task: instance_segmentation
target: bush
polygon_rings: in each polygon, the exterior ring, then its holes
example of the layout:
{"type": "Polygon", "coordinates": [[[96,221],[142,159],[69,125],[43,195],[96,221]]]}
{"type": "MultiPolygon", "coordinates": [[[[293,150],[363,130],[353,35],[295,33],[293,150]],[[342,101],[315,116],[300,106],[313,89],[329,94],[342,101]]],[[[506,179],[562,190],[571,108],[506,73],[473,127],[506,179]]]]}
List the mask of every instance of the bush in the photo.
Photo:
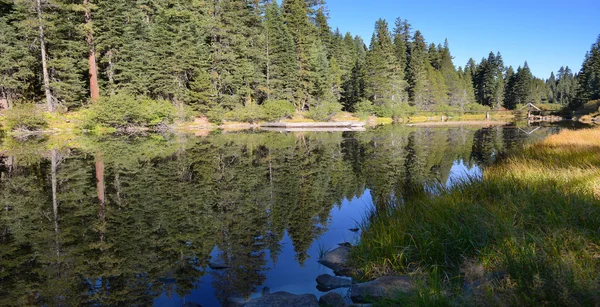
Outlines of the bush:
{"type": "Polygon", "coordinates": [[[267,100],[262,106],[263,111],[265,120],[274,121],[278,120],[282,118],[290,118],[294,115],[295,109],[294,105],[288,101],[284,100],[267,100]]]}
{"type": "Polygon", "coordinates": [[[307,112],[306,117],[316,121],[327,121],[331,119],[334,115],[341,111],[342,107],[339,103],[333,102],[323,102],[311,108],[309,112],[307,112]]]}
{"type": "Polygon", "coordinates": [[[18,105],[11,109],[5,111],[4,116],[4,123],[6,130],[11,131],[23,130],[24,131],[38,131],[48,126],[48,123],[44,116],[44,111],[36,105],[27,103],[25,104],[18,105]]]}
{"type": "Polygon", "coordinates": [[[363,116],[365,115],[368,116],[372,115],[375,111],[375,108],[373,104],[370,100],[364,99],[360,101],[354,106],[354,110],[358,115],[363,116]]]}
{"type": "Polygon", "coordinates": [[[244,107],[240,108],[230,111],[225,114],[225,119],[234,121],[245,122],[255,122],[260,120],[264,118],[264,114],[262,108],[257,105],[251,105],[244,107]]]}
{"type": "Polygon", "coordinates": [[[123,94],[119,94],[111,97],[104,97],[99,100],[90,106],[87,112],[87,119],[85,124],[85,128],[92,128],[98,125],[116,128],[121,128],[134,126],[139,127],[151,127],[163,124],[172,123],[177,113],[176,109],[170,102],[163,100],[155,100],[143,97],[135,97],[123,94]]]}
{"type": "Polygon", "coordinates": [[[405,116],[414,114],[416,110],[415,107],[411,106],[406,103],[399,103],[401,104],[385,105],[375,106],[375,114],[379,117],[390,117],[396,120],[405,116]]]}
{"type": "Polygon", "coordinates": [[[465,112],[487,111],[491,110],[490,109],[490,107],[475,103],[464,104],[463,108],[465,112]]]}
{"type": "Polygon", "coordinates": [[[220,124],[222,123],[224,118],[225,118],[226,110],[220,107],[215,107],[206,112],[205,115],[208,118],[209,122],[216,124],[220,124]]]}

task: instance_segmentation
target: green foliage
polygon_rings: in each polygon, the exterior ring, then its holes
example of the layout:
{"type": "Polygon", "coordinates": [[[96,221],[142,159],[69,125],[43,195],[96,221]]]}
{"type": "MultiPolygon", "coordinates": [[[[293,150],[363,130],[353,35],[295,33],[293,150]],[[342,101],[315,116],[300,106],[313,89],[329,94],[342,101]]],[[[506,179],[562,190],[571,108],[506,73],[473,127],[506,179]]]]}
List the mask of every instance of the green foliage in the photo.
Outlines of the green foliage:
{"type": "Polygon", "coordinates": [[[170,102],[163,100],[155,100],[145,97],[136,97],[125,94],[119,94],[114,96],[101,98],[100,100],[90,106],[86,114],[85,128],[92,128],[97,125],[116,128],[137,127],[154,127],[163,124],[169,124],[173,122],[177,114],[177,110],[170,102]]]}
{"type": "Polygon", "coordinates": [[[341,111],[342,107],[339,103],[333,102],[322,102],[311,108],[307,113],[306,117],[316,121],[328,121],[339,112],[341,111]]]}
{"type": "Polygon", "coordinates": [[[579,89],[578,90],[578,99],[572,102],[570,106],[573,107],[579,107],[591,100],[600,99],[600,35],[591,47],[589,52],[587,52],[580,72],[578,76],[579,89]]]}
{"type": "Polygon", "coordinates": [[[290,118],[294,115],[295,109],[292,103],[288,101],[282,100],[268,100],[261,105],[264,115],[264,119],[271,121],[275,121],[284,118],[290,118]]]}
{"type": "Polygon", "coordinates": [[[3,123],[5,130],[12,131],[38,131],[48,126],[48,123],[45,118],[43,109],[36,105],[32,104],[20,104],[11,109],[4,111],[2,123],[3,123]]]}
{"type": "Polygon", "coordinates": [[[354,109],[355,113],[360,114],[366,115],[368,116],[374,114],[375,110],[375,108],[370,100],[364,99],[360,101],[354,106],[354,109]]]}
{"type": "Polygon", "coordinates": [[[226,113],[224,118],[231,121],[248,122],[253,123],[262,120],[265,116],[263,111],[261,107],[257,105],[253,104],[253,105],[235,109],[226,113]]]}
{"type": "MultiPolygon", "coordinates": [[[[177,106],[185,105],[196,111],[207,113],[214,109],[234,110],[241,105],[262,104],[268,100],[285,100],[291,102],[297,111],[305,111],[317,106],[316,101],[330,101],[342,104],[345,111],[353,112],[357,103],[366,98],[379,107],[410,103],[420,111],[430,111],[446,104],[461,109],[474,102],[494,108],[504,106],[510,109],[521,103],[557,103],[579,107],[587,100],[600,98],[598,70],[600,66],[598,41],[593,45],[578,76],[567,69],[546,81],[533,77],[526,66],[516,73],[505,68],[500,53],[491,53],[478,64],[471,59],[464,69],[455,67],[448,43],[438,44],[427,42],[420,31],[413,31],[408,20],[397,18],[392,31],[385,19],[376,20],[373,36],[368,48],[361,37],[331,29],[324,1],[285,0],[281,1],[246,1],[224,0],[211,3],[205,0],[99,1],[84,5],[68,0],[52,0],[50,5],[42,5],[41,18],[44,31],[50,79],[50,94],[57,103],[68,109],[78,108],[85,104],[89,95],[89,76],[88,57],[92,49],[95,53],[100,89],[103,96],[124,92],[157,100],[167,100],[177,106]],[[92,20],[86,21],[85,11],[90,11],[92,20]]],[[[44,95],[40,60],[39,23],[34,1],[19,0],[4,4],[0,18],[0,102],[7,106],[20,100],[37,101],[44,95]]],[[[239,118],[254,120],[252,114],[240,114],[239,118]]],[[[212,116],[219,123],[222,116],[212,116]]]]}
{"type": "Polygon", "coordinates": [[[487,106],[482,105],[475,103],[469,103],[464,106],[463,109],[466,112],[488,111],[491,109],[487,106]]]}
{"type": "Polygon", "coordinates": [[[402,104],[392,105],[382,105],[374,107],[375,114],[380,117],[390,117],[396,120],[406,116],[414,114],[416,108],[406,103],[402,104]]]}
{"type": "Polygon", "coordinates": [[[209,111],[204,114],[208,118],[209,122],[216,124],[221,124],[223,121],[227,112],[224,108],[216,107],[209,110],[209,111]]]}

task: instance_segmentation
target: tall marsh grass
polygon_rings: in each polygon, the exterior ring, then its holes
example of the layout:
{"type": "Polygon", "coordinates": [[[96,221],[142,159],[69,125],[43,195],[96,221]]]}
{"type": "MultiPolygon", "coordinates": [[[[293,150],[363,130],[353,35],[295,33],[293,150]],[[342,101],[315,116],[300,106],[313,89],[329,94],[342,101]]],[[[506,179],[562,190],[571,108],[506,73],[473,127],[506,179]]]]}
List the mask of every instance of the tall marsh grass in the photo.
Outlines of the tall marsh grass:
{"type": "MultiPolygon", "coordinates": [[[[419,298],[430,289],[445,288],[454,304],[487,305],[491,299],[501,305],[600,305],[600,129],[576,131],[564,131],[528,147],[522,152],[511,155],[485,170],[481,179],[467,179],[451,187],[439,186],[435,195],[424,194],[391,202],[387,208],[375,211],[365,220],[360,243],[352,252],[352,258],[356,266],[364,272],[367,279],[389,274],[409,274],[426,281],[414,297],[419,298]],[[465,264],[473,264],[482,267],[482,273],[475,282],[481,286],[479,291],[466,298],[462,285],[473,281],[466,277],[465,264]],[[444,276],[437,279],[430,276],[444,276]]],[[[398,303],[405,302],[406,298],[399,298],[398,303]]]]}

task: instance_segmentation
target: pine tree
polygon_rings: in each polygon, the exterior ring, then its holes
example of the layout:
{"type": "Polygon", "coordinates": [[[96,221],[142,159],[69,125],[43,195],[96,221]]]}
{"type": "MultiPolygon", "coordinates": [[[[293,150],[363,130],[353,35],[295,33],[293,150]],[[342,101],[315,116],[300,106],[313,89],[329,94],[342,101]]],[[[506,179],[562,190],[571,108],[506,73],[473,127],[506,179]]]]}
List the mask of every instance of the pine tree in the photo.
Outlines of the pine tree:
{"type": "Polygon", "coordinates": [[[409,41],[411,33],[411,26],[408,21],[400,18],[397,18],[395,22],[395,27],[393,31],[394,38],[393,39],[394,49],[394,53],[397,59],[402,79],[405,79],[405,74],[408,64],[408,55],[409,41]]]}
{"type": "Polygon", "coordinates": [[[320,7],[316,12],[315,23],[317,33],[317,37],[320,41],[325,46],[327,53],[328,59],[333,55],[334,47],[334,36],[328,23],[328,18],[325,12],[324,7],[320,7]]]}
{"type": "Polygon", "coordinates": [[[468,103],[467,87],[468,87],[468,91],[472,91],[472,85],[467,86],[463,81],[461,77],[463,73],[456,70],[452,61],[453,57],[451,55],[449,45],[447,39],[446,39],[443,47],[438,50],[440,61],[440,68],[445,84],[447,92],[447,100],[450,105],[463,109],[464,105],[468,103]]]}
{"type": "Polygon", "coordinates": [[[497,108],[501,106],[502,104],[504,92],[504,65],[499,51],[495,56],[493,52],[490,52],[487,59],[482,59],[482,61],[477,67],[474,80],[477,100],[479,104],[497,108]]]}
{"type": "Polygon", "coordinates": [[[570,105],[574,108],[580,106],[590,100],[600,99],[600,34],[595,42],[591,47],[590,51],[586,53],[586,55],[580,72],[578,76],[579,89],[578,94],[578,99],[570,105]]]}
{"type": "Polygon", "coordinates": [[[419,108],[425,108],[425,93],[427,86],[427,68],[428,60],[425,41],[420,31],[417,30],[414,34],[409,50],[409,58],[407,70],[407,78],[409,85],[409,94],[411,102],[419,108]]]}
{"type": "Polygon", "coordinates": [[[532,88],[533,77],[529,68],[527,62],[525,62],[524,66],[518,68],[516,73],[509,78],[505,92],[504,106],[508,109],[515,109],[519,105],[523,105],[533,101],[532,88]]]}
{"type": "Polygon", "coordinates": [[[517,79],[517,75],[514,70],[512,66],[509,66],[506,72],[504,81],[505,85],[503,105],[504,108],[512,110],[516,107],[515,96],[515,86],[517,79]]]}
{"type": "Polygon", "coordinates": [[[230,0],[218,1],[213,0],[214,5],[211,21],[211,52],[212,56],[211,73],[214,87],[217,94],[217,103],[223,107],[232,108],[242,105],[248,105],[253,103],[253,95],[257,86],[261,83],[261,61],[259,57],[263,52],[257,37],[261,30],[260,18],[255,6],[251,5],[249,0],[239,1],[230,0]]]}
{"type": "Polygon", "coordinates": [[[265,25],[266,35],[266,73],[268,93],[268,97],[274,99],[282,99],[294,102],[294,90],[296,89],[297,73],[298,69],[297,65],[295,48],[293,39],[282,17],[280,9],[276,2],[272,2],[267,5],[265,25]]]}
{"type": "Polygon", "coordinates": [[[298,109],[308,109],[310,99],[311,75],[309,69],[309,53],[315,39],[315,34],[316,30],[314,24],[310,21],[309,16],[310,11],[307,3],[303,0],[283,0],[282,4],[283,18],[294,41],[296,52],[296,58],[298,65],[298,73],[297,71],[298,81],[294,89],[296,99],[295,104],[298,109]]]}
{"type": "Polygon", "coordinates": [[[343,95],[341,100],[346,111],[354,111],[354,108],[357,103],[366,98],[365,89],[365,71],[366,53],[367,53],[365,45],[362,39],[357,35],[353,40],[353,50],[356,55],[356,58],[351,71],[343,86],[343,95]]]}
{"type": "Polygon", "coordinates": [[[556,102],[564,106],[571,106],[576,105],[577,102],[578,84],[576,79],[570,68],[568,67],[561,67],[558,73],[557,78],[554,95],[556,102]]]}
{"type": "Polygon", "coordinates": [[[556,103],[556,87],[557,83],[556,78],[554,72],[551,72],[551,74],[548,80],[546,80],[546,84],[549,94],[549,102],[552,103],[556,103]]]}
{"type": "Polygon", "coordinates": [[[394,49],[389,31],[387,21],[380,19],[376,22],[375,31],[369,51],[367,54],[365,68],[365,89],[368,97],[373,101],[374,105],[385,106],[393,109],[396,105],[407,102],[406,91],[405,93],[406,83],[402,77],[402,71],[398,60],[394,54],[394,49]]]}
{"type": "Polygon", "coordinates": [[[13,5],[5,5],[0,16],[0,108],[10,108],[19,98],[33,99],[36,93],[31,91],[30,85],[35,82],[36,57],[29,50],[28,43],[35,41],[31,32],[23,28],[23,24],[19,22],[19,13],[12,11],[16,9],[13,5]]]}

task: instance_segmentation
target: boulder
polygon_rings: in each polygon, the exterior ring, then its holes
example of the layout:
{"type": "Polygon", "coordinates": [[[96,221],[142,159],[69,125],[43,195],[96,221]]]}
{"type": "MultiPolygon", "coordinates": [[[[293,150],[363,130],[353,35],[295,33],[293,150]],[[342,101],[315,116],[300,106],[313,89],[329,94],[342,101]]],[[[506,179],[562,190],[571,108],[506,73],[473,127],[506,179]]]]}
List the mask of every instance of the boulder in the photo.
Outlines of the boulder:
{"type": "Polygon", "coordinates": [[[385,276],[369,282],[357,284],[354,284],[351,289],[351,300],[356,303],[365,303],[388,298],[393,298],[400,294],[407,294],[413,291],[413,285],[409,278],[405,276],[385,276]]]}
{"type": "Polygon", "coordinates": [[[321,291],[325,292],[334,289],[348,287],[352,286],[352,280],[348,279],[337,277],[332,276],[328,274],[323,274],[316,277],[317,284],[317,288],[321,291]]]}
{"type": "Polygon", "coordinates": [[[319,304],[315,295],[311,294],[297,295],[286,292],[277,292],[271,294],[265,295],[259,298],[249,301],[246,305],[246,307],[277,307],[281,306],[290,307],[318,307],[319,304]]]}
{"type": "Polygon", "coordinates": [[[319,305],[322,307],[344,307],[347,305],[346,304],[342,296],[337,293],[333,292],[331,292],[322,296],[319,300],[319,305]]]}
{"type": "Polygon", "coordinates": [[[321,264],[335,271],[337,275],[345,275],[344,272],[348,270],[346,265],[349,259],[350,247],[346,245],[342,245],[337,248],[324,254],[318,261],[321,264]],[[338,272],[342,273],[343,274],[338,274],[338,272]]]}

